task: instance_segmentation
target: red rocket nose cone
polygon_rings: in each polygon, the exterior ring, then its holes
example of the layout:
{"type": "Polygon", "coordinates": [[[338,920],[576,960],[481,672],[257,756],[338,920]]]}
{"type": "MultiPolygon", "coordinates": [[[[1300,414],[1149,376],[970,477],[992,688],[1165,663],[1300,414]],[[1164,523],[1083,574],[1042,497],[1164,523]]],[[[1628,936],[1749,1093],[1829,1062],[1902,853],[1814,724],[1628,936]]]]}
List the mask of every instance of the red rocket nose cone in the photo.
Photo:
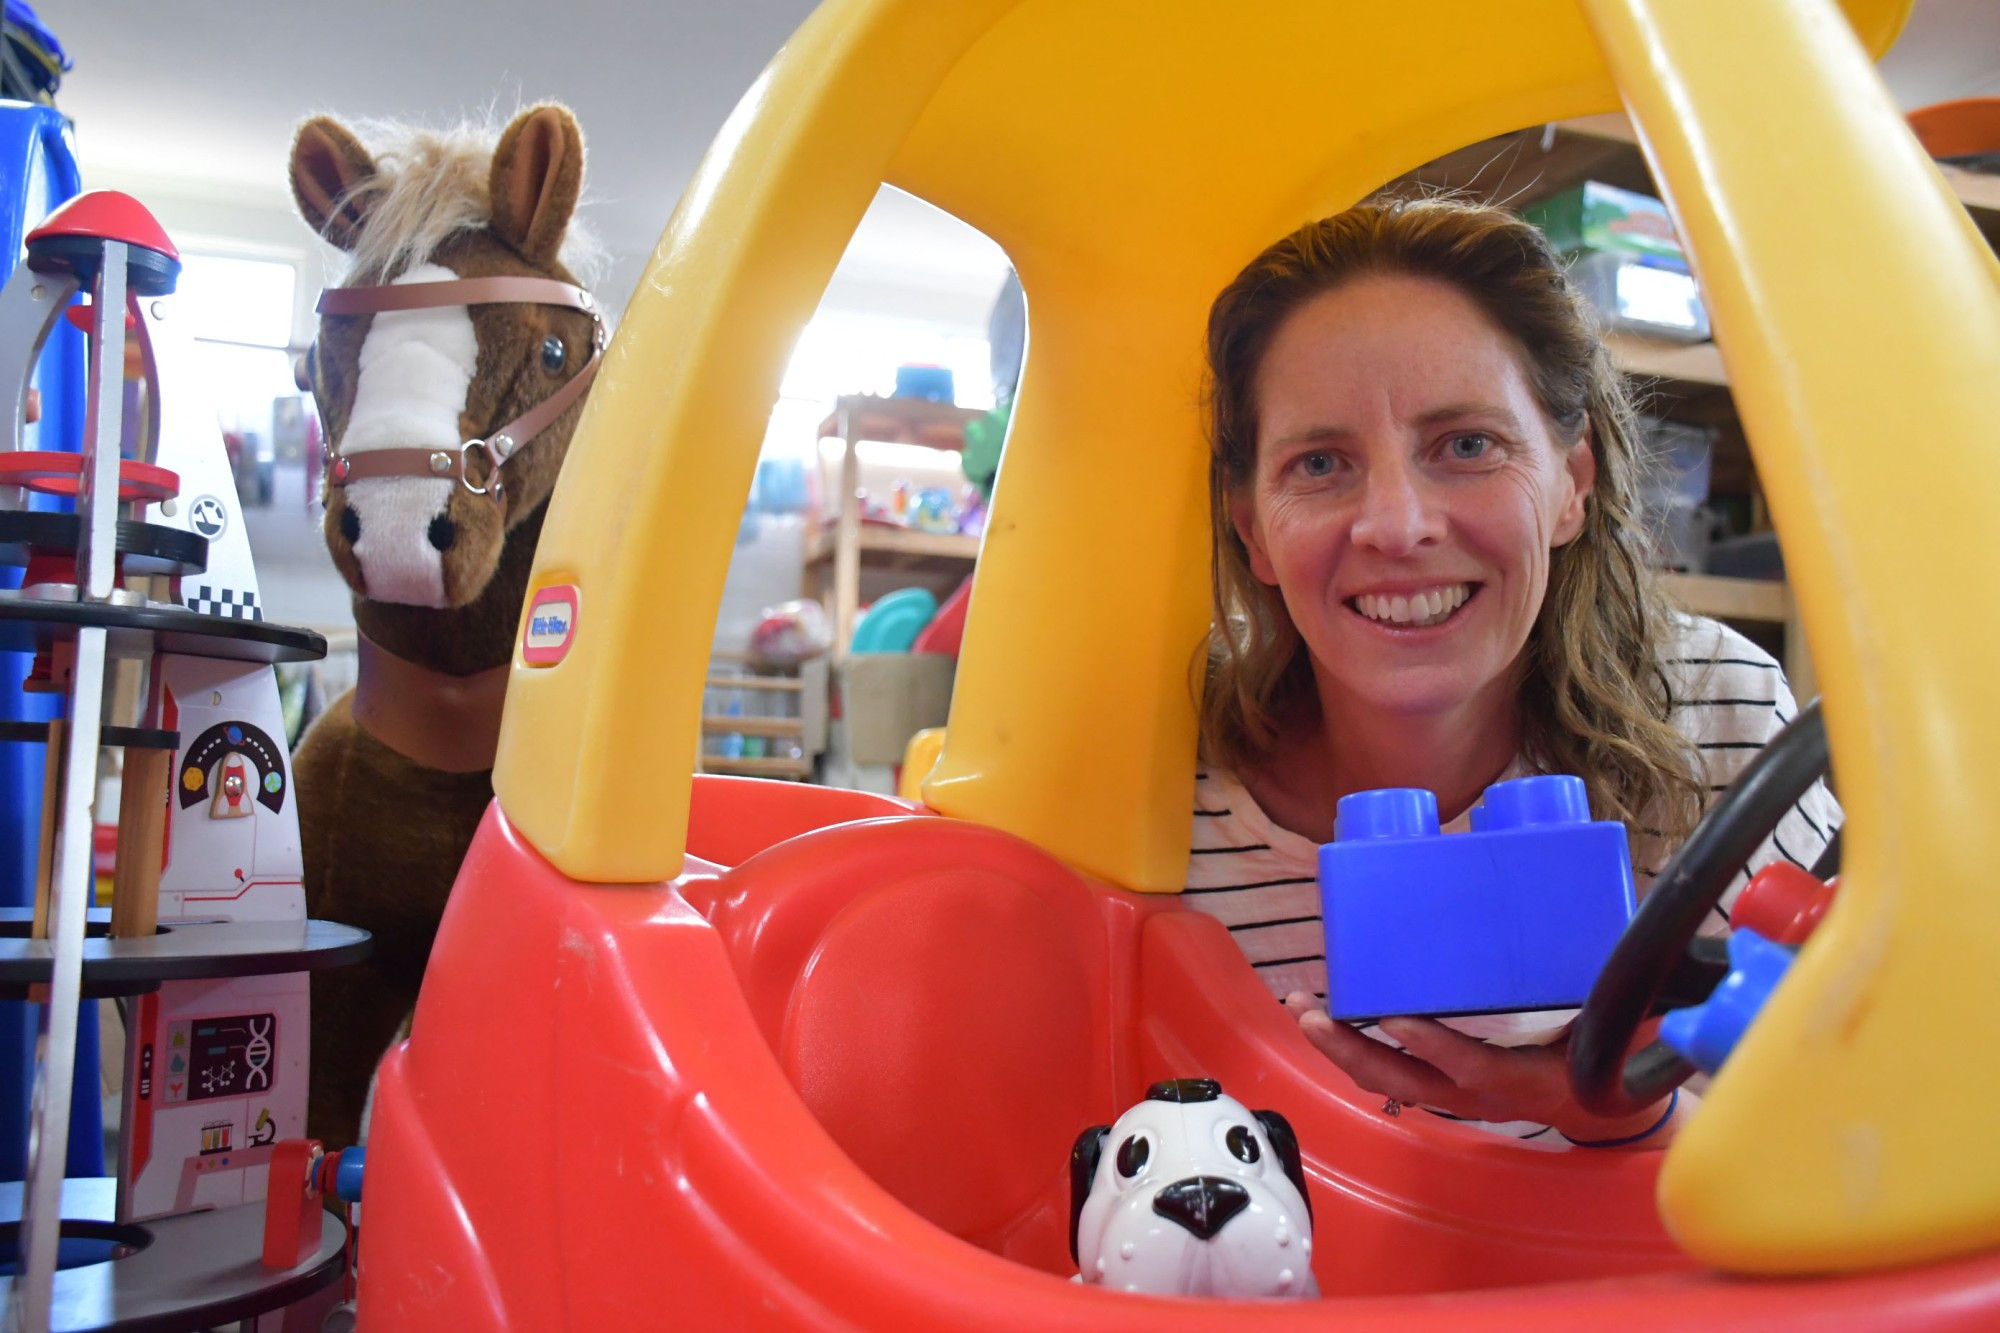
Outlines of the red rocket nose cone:
{"type": "Polygon", "coordinates": [[[27,237],[28,266],[37,273],[69,275],[80,283],[95,282],[104,241],[120,241],[127,245],[126,281],[131,295],[141,297],[164,295],[174,291],[180,268],[179,256],[169,237],[143,205],[126,195],[106,191],[79,196],[53,213],[27,237]]]}
{"type": "Polygon", "coordinates": [[[45,237],[68,236],[113,239],[157,252],[178,261],[178,252],[165,231],[146,207],[134,198],[116,191],[93,191],[74,198],[52,213],[25,238],[30,244],[45,237]]]}

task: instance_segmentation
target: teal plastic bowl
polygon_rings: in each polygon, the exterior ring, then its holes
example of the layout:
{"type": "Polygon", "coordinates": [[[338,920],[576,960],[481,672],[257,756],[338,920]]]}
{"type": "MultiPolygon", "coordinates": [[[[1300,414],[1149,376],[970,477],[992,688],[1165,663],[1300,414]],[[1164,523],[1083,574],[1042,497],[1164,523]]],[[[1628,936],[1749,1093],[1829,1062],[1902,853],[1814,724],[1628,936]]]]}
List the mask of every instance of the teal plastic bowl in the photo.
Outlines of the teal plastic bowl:
{"type": "Polygon", "coordinates": [[[937,598],[928,589],[913,587],[898,590],[878,598],[856,624],[850,646],[852,653],[890,653],[910,651],[920,633],[938,613],[937,598]]]}

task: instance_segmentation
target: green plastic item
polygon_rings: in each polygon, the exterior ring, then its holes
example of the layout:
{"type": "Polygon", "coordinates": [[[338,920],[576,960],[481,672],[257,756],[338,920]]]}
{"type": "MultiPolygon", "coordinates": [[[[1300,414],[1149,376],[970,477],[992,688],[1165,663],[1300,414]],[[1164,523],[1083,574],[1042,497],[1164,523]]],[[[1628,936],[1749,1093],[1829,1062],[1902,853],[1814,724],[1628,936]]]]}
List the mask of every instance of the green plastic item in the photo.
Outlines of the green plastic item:
{"type": "Polygon", "coordinates": [[[1589,182],[1554,196],[1524,213],[1524,219],[1543,229],[1555,250],[1564,255],[1585,251],[1608,251],[1661,257],[1684,261],[1685,257],[1665,205],[1658,199],[1596,182],[1589,182]]]}
{"type": "Polygon", "coordinates": [[[1011,414],[1011,400],[1003,400],[985,416],[967,423],[964,429],[961,456],[961,467],[966,478],[978,491],[982,499],[990,504],[992,493],[1011,414]]]}
{"type": "Polygon", "coordinates": [[[910,652],[918,636],[938,612],[938,600],[928,589],[913,587],[898,590],[878,598],[856,623],[849,648],[851,653],[895,653],[910,652]]]}

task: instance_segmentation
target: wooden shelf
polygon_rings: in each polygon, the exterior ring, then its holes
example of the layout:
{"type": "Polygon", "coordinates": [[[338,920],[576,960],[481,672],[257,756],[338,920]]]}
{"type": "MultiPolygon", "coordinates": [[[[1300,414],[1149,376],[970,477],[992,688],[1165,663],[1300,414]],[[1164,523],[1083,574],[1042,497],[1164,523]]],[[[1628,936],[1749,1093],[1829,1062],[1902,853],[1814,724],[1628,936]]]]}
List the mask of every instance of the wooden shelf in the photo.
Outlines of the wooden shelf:
{"type": "MultiPolygon", "coordinates": [[[[1630,161],[1613,169],[1624,175],[1636,163],[1643,183],[1624,187],[1656,193],[1638,146],[1638,135],[1622,111],[1602,116],[1585,116],[1556,122],[1556,133],[1546,153],[1539,151],[1544,130],[1519,130],[1479,145],[1487,150],[1515,150],[1521,161],[1509,167],[1519,171],[1545,158],[1534,182],[1523,182],[1527,193],[1511,206],[1522,209],[1590,179],[1623,186],[1624,182],[1590,174],[1592,166],[1609,166],[1588,144],[1627,150],[1630,161]]],[[[1938,162],[1938,172],[1989,237],[2000,227],[2000,177],[1938,162]]]]}
{"type": "Polygon", "coordinates": [[[835,411],[821,423],[818,434],[822,438],[845,436],[846,440],[917,444],[955,451],[963,447],[963,427],[986,414],[982,411],[918,399],[883,398],[870,396],[851,396],[838,399],[835,411]]]}
{"type": "MultiPolygon", "coordinates": [[[[1978,213],[2000,214],[2000,175],[1975,172],[1940,162],[1939,169],[1954,194],[1968,209],[1978,213]]],[[[1990,232],[1991,228],[1982,221],[1982,229],[1990,232]]]]}
{"type": "Polygon", "coordinates": [[[802,718],[765,717],[706,714],[702,719],[702,730],[708,734],[738,735],[777,738],[803,736],[804,723],[802,718]]]}
{"type": "MultiPolygon", "coordinates": [[[[858,532],[859,551],[865,556],[872,553],[934,559],[974,561],[979,553],[980,538],[960,534],[937,534],[873,524],[862,525],[858,532]]],[[[805,557],[807,565],[832,559],[836,548],[836,529],[828,527],[820,530],[808,539],[805,557]]]]}
{"type": "Polygon", "coordinates": [[[1787,586],[1783,582],[1684,574],[1662,575],[1662,585],[1676,604],[1690,613],[1721,619],[1779,623],[1787,623],[1791,614],[1791,601],[1787,586]]]}
{"type": "Polygon", "coordinates": [[[710,674],[705,681],[706,688],[781,691],[799,692],[803,687],[797,678],[742,675],[723,676],[710,674]]]}
{"type": "Polygon", "coordinates": [[[803,778],[811,774],[811,762],[803,758],[773,757],[745,758],[728,758],[718,755],[702,754],[699,761],[701,771],[709,773],[744,776],[788,778],[803,778]]]}
{"type": "Polygon", "coordinates": [[[1727,388],[1728,382],[1718,348],[1711,342],[1684,344],[1645,338],[1626,333],[1612,332],[1604,338],[1621,370],[1632,376],[1674,381],[1691,385],[1727,388]]]}

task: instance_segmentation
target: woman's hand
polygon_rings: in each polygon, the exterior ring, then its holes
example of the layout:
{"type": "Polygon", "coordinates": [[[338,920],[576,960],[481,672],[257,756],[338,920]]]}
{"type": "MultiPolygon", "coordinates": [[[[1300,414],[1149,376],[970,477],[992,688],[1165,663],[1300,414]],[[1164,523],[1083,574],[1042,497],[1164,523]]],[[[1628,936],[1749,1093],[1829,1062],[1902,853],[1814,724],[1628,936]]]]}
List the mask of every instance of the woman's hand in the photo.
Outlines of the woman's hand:
{"type": "MultiPolygon", "coordinates": [[[[1295,993],[1284,1002],[1309,1042],[1365,1089],[1411,1106],[1433,1107],[1467,1119],[1501,1122],[1522,1120],[1551,1125],[1576,1142],[1601,1142],[1644,1133],[1659,1120],[1664,1106],[1658,1103],[1631,1117],[1605,1118],[1588,1113],[1572,1097],[1566,1070],[1566,1040],[1548,1046],[1498,1047],[1462,1034],[1430,1019],[1401,1017],[1382,1020],[1381,1030],[1404,1046],[1401,1052],[1329,1017],[1323,1005],[1305,994],[1295,993]]],[[[1664,1142],[1664,1135],[1648,1135],[1648,1146],[1664,1142]]]]}

